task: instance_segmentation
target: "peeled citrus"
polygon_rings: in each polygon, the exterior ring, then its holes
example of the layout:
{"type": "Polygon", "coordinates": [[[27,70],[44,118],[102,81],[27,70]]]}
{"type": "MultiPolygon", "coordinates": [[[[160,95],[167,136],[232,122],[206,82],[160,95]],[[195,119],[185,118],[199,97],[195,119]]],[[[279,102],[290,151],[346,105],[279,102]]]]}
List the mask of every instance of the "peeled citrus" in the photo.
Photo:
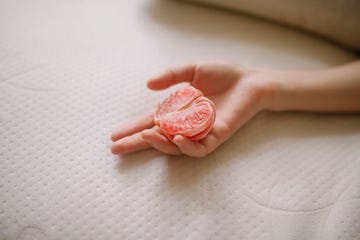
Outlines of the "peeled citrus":
{"type": "Polygon", "coordinates": [[[155,124],[159,126],[163,133],[171,140],[173,139],[175,135],[182,135],[194,141],[204,138],[211,130],[215,120],[216,112],[214,105],[211,100],[205,97],[201,91],[191,86],[185,86],[185,87],[173,93],[161,103],[158,105],[154,120],[155,124]]]}

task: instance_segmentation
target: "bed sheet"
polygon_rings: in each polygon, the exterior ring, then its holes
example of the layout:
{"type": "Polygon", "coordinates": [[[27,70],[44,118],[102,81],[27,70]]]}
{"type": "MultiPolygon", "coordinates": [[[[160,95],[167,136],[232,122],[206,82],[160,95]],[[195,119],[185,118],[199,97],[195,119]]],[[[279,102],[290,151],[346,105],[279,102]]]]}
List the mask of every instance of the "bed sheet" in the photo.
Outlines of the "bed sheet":
{"type": "Polygon", "coordinates": [[[162,92],[152,92],[146,88],[146,80],[166,67],[196,60],[224,59],[251,66],[285,69],[318,68],[342,63],[356,59],[353,54],[321,39],[247,16],[176,1],[134,1],[96,0],[88,1],[0,0],[0,240],[49,239],[87,240],[92,239],[324,239],[360,239],[360,118],[358,114],[275,113],[262,112],[237,132],[231,139],[206,158],[172,157],[150,150],[124,156],[113,156],[110,152],[110,131],[122,122],[136,117],[151,108],[176,87],[162,92]]]}

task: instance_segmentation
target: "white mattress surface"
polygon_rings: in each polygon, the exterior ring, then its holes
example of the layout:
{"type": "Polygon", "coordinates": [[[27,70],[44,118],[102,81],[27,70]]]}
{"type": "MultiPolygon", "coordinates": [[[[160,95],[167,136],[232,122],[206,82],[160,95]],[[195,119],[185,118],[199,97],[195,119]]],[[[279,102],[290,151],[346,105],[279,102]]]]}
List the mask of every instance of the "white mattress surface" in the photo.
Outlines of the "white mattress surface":
{"type": "Polygon", "coordinates": [[[137,116],[150,109],[173,89],[156,93],[146,89],[145,81],[166,67],[195,60],[226,59],[247,65],[282,69],[318,68],[342,63],[353,60],[355,56],[325,41],[300,32],[267,23],[253,18],[182,2],[141,0],[126,1],[104,0],[80,1],[0,0],[0,240],[22,240],[65,239],[69,240],[96,239],[313,239],[360,239],[360,114],[272,113],[261,113],[241,129],[227,142],[207,158],[172,157],[150,150],[124,156],[112,156],[109,149],[111,130],[121,123],[137,116]]]}

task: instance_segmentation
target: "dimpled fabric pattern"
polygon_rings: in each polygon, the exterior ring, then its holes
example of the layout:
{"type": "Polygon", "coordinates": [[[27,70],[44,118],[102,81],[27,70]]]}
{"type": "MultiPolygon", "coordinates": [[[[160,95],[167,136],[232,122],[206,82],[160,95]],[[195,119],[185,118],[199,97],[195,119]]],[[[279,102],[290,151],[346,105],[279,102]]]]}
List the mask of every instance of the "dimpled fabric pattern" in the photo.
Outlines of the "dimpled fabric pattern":
{"type": "Polygon", "coordinates": [[[152,92],[146,89],[146,80],[166,67],[199,59],[225,59],[252,66],[287,69],[318,68],[343,63],[355,59],[354,55],[320,39],[289,29],[244,16],[181,2],[148,0],[120,1],[116,0],[90,1],[0,0],[0,240],[49,239],[85,240],[94,239],[345,239],[360,239],[360,115],[354,114],[278,113],[261,113],[237,132],[228,142],[204,159],[165,156],[154,149],[120,157],[110,155],[110,131],[121,122],[129,120],[146,112],[177,87],[161,92],[152,92]]]}

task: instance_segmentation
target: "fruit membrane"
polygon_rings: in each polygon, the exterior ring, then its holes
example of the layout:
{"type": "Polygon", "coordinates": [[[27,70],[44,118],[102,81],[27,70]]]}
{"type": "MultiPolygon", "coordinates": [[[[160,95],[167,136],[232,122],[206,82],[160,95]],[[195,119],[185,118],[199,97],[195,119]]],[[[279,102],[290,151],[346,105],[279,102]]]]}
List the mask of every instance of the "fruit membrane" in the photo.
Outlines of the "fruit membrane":
{"type": "Polygon", "coordinates": [[[216,110],[212,101],[204,96],[201,91],[191,86],[186,86],[173,93],[161,103],[158,104],[154,119],[155,125],[159,126],[165,136],[166,136],[172,141],[176,135],[182,135],[194,141],[200,140],[206,137],[207,134],[211,131],[216,115],[216,110]]]}

